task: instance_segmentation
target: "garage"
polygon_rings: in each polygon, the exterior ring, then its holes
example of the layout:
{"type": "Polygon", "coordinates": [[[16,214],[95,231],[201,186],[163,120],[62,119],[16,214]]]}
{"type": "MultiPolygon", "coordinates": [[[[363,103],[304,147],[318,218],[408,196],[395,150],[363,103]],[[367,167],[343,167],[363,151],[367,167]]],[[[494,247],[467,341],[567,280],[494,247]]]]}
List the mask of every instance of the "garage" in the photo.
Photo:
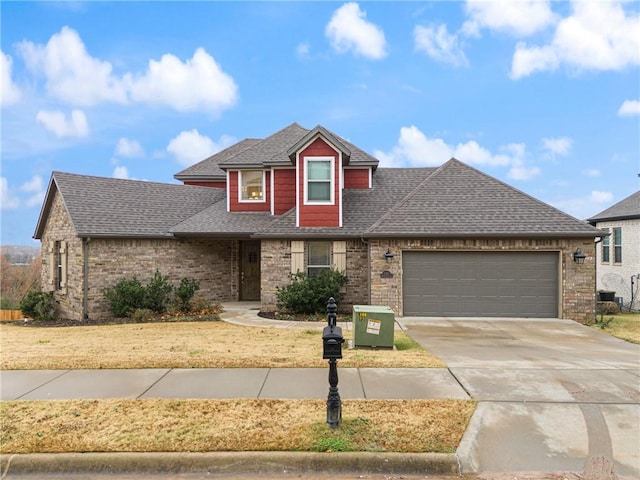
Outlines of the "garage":
{"type": "Polygon", "coordinates": [[[403,273],[403,316],[459,316],[518,317],[551,318],[558,316],[558,266],[559,254],[554,252],[426,252],[405,251],[402,255],[403,273]]]}

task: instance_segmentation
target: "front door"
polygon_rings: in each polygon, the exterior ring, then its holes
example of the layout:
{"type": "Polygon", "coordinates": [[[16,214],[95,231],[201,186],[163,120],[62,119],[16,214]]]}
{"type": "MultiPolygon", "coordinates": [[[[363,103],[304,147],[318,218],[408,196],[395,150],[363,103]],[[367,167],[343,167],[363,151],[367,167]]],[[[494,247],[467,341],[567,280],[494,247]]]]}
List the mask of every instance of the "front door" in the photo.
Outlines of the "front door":
{"type": "Polygon", "coordinates": [[[240,241],[240,301],[253,301],[260,300],[260,241],[240,241]]]}

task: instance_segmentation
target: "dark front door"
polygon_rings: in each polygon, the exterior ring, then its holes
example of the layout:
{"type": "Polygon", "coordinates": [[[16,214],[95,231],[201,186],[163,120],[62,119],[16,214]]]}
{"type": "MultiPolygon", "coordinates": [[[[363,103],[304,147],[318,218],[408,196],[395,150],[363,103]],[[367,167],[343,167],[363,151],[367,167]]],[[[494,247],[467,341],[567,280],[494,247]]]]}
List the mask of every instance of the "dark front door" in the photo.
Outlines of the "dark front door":
{"type": "Polygon", "coordinates": [[[240,244],[240,300],[245,301],[251,301],[260,300],[260,241],[242,241],[240,244]]]}

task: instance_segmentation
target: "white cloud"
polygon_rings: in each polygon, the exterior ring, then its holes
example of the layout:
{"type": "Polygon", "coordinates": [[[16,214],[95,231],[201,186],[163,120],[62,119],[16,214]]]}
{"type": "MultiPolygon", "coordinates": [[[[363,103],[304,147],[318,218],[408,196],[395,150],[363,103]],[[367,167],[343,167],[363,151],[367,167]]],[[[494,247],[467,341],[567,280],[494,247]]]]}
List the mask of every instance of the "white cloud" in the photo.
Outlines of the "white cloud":
{"type": "Polygon", "coordinates": [[[441,138],[429,138],[415,126],[400,128],[400,135],[397,143],[390,152],[375,151],[373,155],[381,161],[381,166],[390,167],[408,166],[413,167],[438,166],[453,157],[469,164],[510,168],[508,175],[512,178],[519,180],[527,180],[539,174],[541,169],[534,167],[530,167],[525,164],[525,158],[526,148],[524,144],[518,143],[507,144],[499,148],[499,153],[494,154],[473,140],[453,146],[448,144],[441,138]]]}
{"type": "Polygon", "coordinates": [[[111,63],[91,56],[76,30],[64,26],[60,32],[53,35],[46,45],[36,44],[25,40],[16,47],[30,70],[44,75],[47,90],[50,95],[71,105],[91,106],[106,102],[126,103],[137,102],[166,105],[180,111],[204,111],[217,114],[234,105],[237,100],[237,87],[232,77],[225,73],[210,54],[201,48],[197,49],[192,58],[183,62],[172,54],[164,54],[159,61],[150,60],[147,71],[141,74],[127,72],[120,76],[114,74],[111,63]]]}
{"type": "Polygon", "coordinates": [[[160,61],[150,60],[148,69],[144,76],[138,77],[127,76],[127,81],[130,85],[131,96],[134,101],[168,105],[179,111],[191,111],[204,110],[216,114],[234,105],[237,99],[237,87],[232,77],[225,73],[211,56],[202,48],[198,48],[192,58],[183,63],[180,59],[171,54],[164,54],[160,61]]]}
{"type": "Polygon", "coordinates": [[[21,93],[18,87],[13,83],[12,76],[12,59],[9,55],[5,55],[4,52],[0,51],[0,106],[5,106],[14,104],[18,102],[21,96],[21,93]]]}
{"type": "Polygon", "coordinates": [[[542,140],[543,148],[549,152],[554,155],[559,155],[563,156],[568,154],[571,150],[573,143],[573,139],[566,137],[550,137],[548,138],[543,138],[542,140]]]}
{"type": "Polygon", "coordinates": [[[129,179],[129,173],[127,167],[123,166],[116,166],[112,175],[113,178],[122,179],[129,179]]]}
{"type": "Polygon", "coordinates": [[[590,197],[591,201],[603,204],[612,202],[613,198],[613,194],[611,192],[599,191],[592,191],[590,195],[590,197]]]}
{"type": "Polygon", "coordinates": [[[490,1],[482,0],[468,0],[466,6],[466,12],[470,19],[462,26],[462,32],[469,36],[478,36],[481,28],[504,32],[519,37],[531,35],[556,22],[556,17],[551,10],[549,1],[533,0],[521,0],[517,1],[509,0],[494,0],[490,1]]]}
{"type": "Polygon", "coordinates": [[[511,77],[517,79],[530,75],[538,71],[554,71],[562,64],[576,71],[587,70],[616,71],[632,66],[640,64],[640,16],[635,13],[627,13],[620,2],[594,2],[576,1],[572,3],[573,9],[572,15],[561,20],[558,24],[551,44],[540,46],[529,46],[523,42],[518,43],[512,60],[511,77]]]}
{"type": "Polygon", "coordinates": [[[9,210],[19,208],[20,204],[19,198],[12,193],[10,189],[6,177],[0,177],[0,209],[5,210],[9,210]]]}
{"type": "Polygon", "coordinates": [[[432,27],[416,26],[414,30],[414,43],[416,51],[423,51],[430,57],[437,61],[447,63],[456,66],[468,66],[468,61],[460,45],[457,35],[448,33],[446,25],[443,24],[438,27],[432,27]]]}
{"type": "Polygon", "coordinates": [[[602,173],[599,169],[592,168],[589,168],[582,170],[583,175],[593,178],[599,177],[603,174],[602,173]]]}
{"type": "Polygon", "coordinates": [[[85,46],[77,32],[65,25],[60,32],[53,35],[46,45],[37,45],[26,40],[18,44],[18,49],[30,69],[36,72],[42,72],[46,79],[46,88],[50,94],[72,105],[90,106],[107,101],[126,103],[127,99],[126,91],[120,79],[112,75],[112,65],[108,62],[90,56],[85,46]]]}
{"type": "Polygon", "coordinates": [[[304,59],[309,58],[310,52],[310,45],[307,43],[300,43],[296,48],[296,54],[299,58],[303,58],[304,59]]]}
{"type": "Polygon", "coordinates": [[[232,137],[223,135],[218,142],[213,141],[212,139],[199,133],[197,129],[189,131],[183,131],[170,141],[166,149],[169,152],[173,154],[179,163],[185,166],[189,166],[204,159],[234,143],[235,139],[232,137]]]}
{"type": "Polygon", "coordinates": [[[141,157],[145,154],[144,150],[139,142],[123,137],[118,140],[117,146],[116,144],[115,154],[122,157],[134,158],[135,157],[141,157]]]}
{"type": "Polygon", "coordinates": [[[84,112],[80,110],[73,110],[69,119],[62,111],[52,111],[40,110],[37,114],[36,118],[37,122],[43,125],[45,129],[60,138],[67,137],[84,137],[88,135],[89,131],[88,123],[84,112]]]}
{"type": "Polygon", "coordinates": [[[45,192],[44,185],[42,177],[38,175],[34,175],[31,180],[24,183],[20,188],[21,191],[31,194],[27,199],[25,203],[27,207],[32,207],[41,205],[43,200],[45,196],[45,192]]]}
{"type": "Polygon", "coordinates": [[[618,110],[618,116],[631,116],[640,115],[640,100],[625,100],[618,110]]]}
{"type": "Polygon", "coordinates": [[[341,54],[351,51],[355,54],[371,59],[380,59],[386,56],[386,40],[382,29],[366,20],[366,13],[362,11],[357,3],[352,2],[345,4],[336,10],[325,29],[325,34],[329,39],[334,50],[341,54]]]}

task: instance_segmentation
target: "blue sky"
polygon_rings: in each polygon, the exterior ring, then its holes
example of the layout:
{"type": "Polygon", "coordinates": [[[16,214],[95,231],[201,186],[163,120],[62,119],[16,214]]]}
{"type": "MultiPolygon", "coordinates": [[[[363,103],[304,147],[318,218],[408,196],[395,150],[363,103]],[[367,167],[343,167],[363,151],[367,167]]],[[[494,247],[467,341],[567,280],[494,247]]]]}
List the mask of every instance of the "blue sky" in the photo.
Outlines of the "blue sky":
{"type": "Polygon", "coordinates": [[[320,124],[376,156],[383,166],[437,166],[453,156],[580,219],[592,216],[640,188],[640,3],[631,2],[272,2],[1,2],[1,137],[2,159],[0,185],[2,244],[37,244],[31,239],[52,171],[169,182],[178,171],[245,137],[265,137],[296,121],[308,129],[320,124]]]}

